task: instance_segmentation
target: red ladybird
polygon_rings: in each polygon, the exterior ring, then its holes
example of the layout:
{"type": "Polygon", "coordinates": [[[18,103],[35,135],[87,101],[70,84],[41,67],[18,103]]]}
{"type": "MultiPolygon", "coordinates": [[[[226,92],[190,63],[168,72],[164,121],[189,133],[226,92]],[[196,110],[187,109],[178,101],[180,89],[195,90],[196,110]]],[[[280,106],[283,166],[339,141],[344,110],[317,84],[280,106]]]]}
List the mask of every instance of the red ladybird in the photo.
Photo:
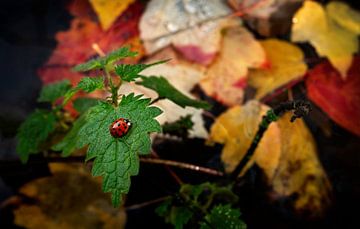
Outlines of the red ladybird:
{"type": "Polygon", "coordinates": [[[132,124],[130,120],[122,118],[119,118],[112,123],[109,128],[111,135],[116,138],[119,138],[125,135],[129,130],[132,124]]]}

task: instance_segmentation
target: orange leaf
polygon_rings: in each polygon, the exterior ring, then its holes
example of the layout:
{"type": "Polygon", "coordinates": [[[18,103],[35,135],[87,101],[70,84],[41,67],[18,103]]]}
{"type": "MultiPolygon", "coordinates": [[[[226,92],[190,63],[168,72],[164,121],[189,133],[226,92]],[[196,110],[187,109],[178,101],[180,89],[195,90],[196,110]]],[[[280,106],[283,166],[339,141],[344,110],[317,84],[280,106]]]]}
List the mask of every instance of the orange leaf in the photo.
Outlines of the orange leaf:
{"type": "Polygon", "coordinates": [[[246,28],[242,27],[233,27],[226,30],[225,33],[220,54],[212,65],[208,69],[204,78],[200,84],[205,93],[224,103],[224,104],[231,105],[241,104],[243,100],[243,90],[246,86],[247,82],[248,68],[254,68],[262,66],[265,61],[265,54],[260,44],[246,28]]]}

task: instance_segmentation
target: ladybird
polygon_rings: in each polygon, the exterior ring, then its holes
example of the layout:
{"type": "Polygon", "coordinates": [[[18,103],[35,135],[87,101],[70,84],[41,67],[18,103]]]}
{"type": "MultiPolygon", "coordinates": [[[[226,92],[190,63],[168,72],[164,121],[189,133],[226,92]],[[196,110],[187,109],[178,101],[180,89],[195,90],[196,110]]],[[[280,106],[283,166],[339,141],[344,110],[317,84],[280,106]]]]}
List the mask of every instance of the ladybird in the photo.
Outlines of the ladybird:
{"type": "Polygon", "coordinates": [[[112,123],[109,128],[110,132],[111,135],[116,138],[119,138],[125,135],[129,130],[132,124],[130,120],[123,118],[119,118],[112,123]]]}

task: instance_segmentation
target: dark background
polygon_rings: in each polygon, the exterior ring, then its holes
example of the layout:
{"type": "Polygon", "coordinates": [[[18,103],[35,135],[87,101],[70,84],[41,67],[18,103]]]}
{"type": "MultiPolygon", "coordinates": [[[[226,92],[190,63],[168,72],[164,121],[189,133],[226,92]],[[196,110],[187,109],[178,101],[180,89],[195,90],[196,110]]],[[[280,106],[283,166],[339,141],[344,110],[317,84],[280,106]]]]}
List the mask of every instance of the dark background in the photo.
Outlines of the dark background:
{"type": "MultiPolygon", "coordinates": [[[[71,18],[65,8],[66,1],[50,0],[24,0],[20,1],[8,0],[0,0],[0,160],[16,159],[15,148],[16,142],[14,138],[17,128],[29,113],[33,111],[36,106],[36,101],[41,85],[41,83],[35,71],[47,60],[56,44],[54,38],[55,32],[68,29],[71,18]]],[[[264,193],[258,191],[259,187],[255,185],[243,189],[241,203],[245,221],[250,228],[360,228],[358,216],[360,201],[359,195],[360,191],[360,146],[358,138],[332,123],[333,134],[331,138],[324,137],[311,118],[307,121],[317,141],[319,150],[319,157],[328,174],[334,188],[334,206],[329,212],[325,219],[317,221],[306,221],[292,216],[282,211],[280,207],[270,205],[266,202],[264,193]]],[[[175,191],[173,182],[162,169],[147,165],[142,167],[140,176],[135,178],[129,198],[129,203],[135,203],[166,195],[168,191],[175,191]],[[141,198],[134,198],[141,194],[141,198]]],[[[40,164],[33,166],[16,164],[12,165],[6,165],[2,163],[0,169],[0,203],[11,195],[15,194],[18,187],[36,177],[45,176],[49,173],[46,164],[40,164]]],[[[158,146],[158,152],[167,158],[166,151],[182,152],[183,154],[171,158],[196,163],[191,155],[195,151],[203,151],[201,140],[193,140],[185,143],[163,143],[158,146]]],[[[128,228],[139,228],[143,226],[158,225],[164,227],[163,220],[155,215],[153,206],[128,212],[128,228]]],[[[0,228],[13,228],[11,212],[0,211],[0,228]]],[[[183,171],[178,171],[181,176],[186,178],[190,181],[203,181],[204,179],[183,171]]],[[[202,155],[197,163],[208,164],[212,159],[202,155]]],[[[360,9],[355,0],[349,2],[354,8],[360,9]]],[[[220,148],[213,151],[219,152],[220,148]]]]}

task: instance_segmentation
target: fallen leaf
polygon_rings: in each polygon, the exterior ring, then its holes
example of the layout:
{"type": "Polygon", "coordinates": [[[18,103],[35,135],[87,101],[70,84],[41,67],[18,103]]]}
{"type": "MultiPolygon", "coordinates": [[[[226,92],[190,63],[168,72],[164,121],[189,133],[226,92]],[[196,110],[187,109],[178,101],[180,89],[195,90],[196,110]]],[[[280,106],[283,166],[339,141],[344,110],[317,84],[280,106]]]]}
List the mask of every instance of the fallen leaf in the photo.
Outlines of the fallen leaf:
{"type": "MultiPolygon", "coordinates": [[[[225,165],[225,170],[229,172],[233,171],[238,163],[242,160],[252,141],[256,133],[262,116],[270,108],[253,99],[242,106],[239,105],[232,107],[218,117],[212,126],[210,132],[209,141],[224,144],[224,149],[223,147],[221,158],[225,165]]],[[[255,162],[261,167],[269,178],[273,177],[274,173],[279,161],[280,153],[280,131],[278,126],[276,123],[272,123],[260,142],[259,145],[254,154],[254,158],[250,160],[243,173],[255,162]]]]}
{"type": "Polygon", "coordinates": [[[353,58],[353,62],[347,73],[346,80],[343,80],[340,75],[328,61],[321,63],[308,72],[306,80],[307,96],[329,116],[333,120],[342,127],[359,136],[360,136],[360,79],[360,56],[356,56],[353,58]]]}
{"type": "Polygon", "coordinates": [[[236,11],[238,15],[242,16],[245,21],[252,29],[256,31],[263,36],[267,36],[267,37],[286,34],[290,31],[291,27],[291,19],[293,15],[299,7],[301,7],[303,0],[227,0],[236,11]]]}
{"type": "MultiPolygon", "coordinates": [[[[167,48],[148,59],[147,62],[151,63],[159,60],[172,59],[169,62],[151,67],[142,71],[142,75],[149,76],[153,75],[162,76],[165,78],[175,87],[181,92],[191,98],[196,98],[189,92],[200,80],[203,76],[204,72],[204,68],[198,65],[192,64],[182,59],[176,54],[174,50],[170,48],[167,48]]],[[[162,109],[164,112],[156,118],[161,123],[177,121],[181,116],[191,115],[191,119],[194,124],[193,129],[189,131],[190,137],[195,137],[206,138],[208,134],[204,126],[204,121],[201,114],[203,110],[190,107],[183,108],[170,101],[165,99],[154,103],[154,105],[162,109]]],[[[119,91],[120,94],[126,94],[132,92],[136,94],[143,94],[147,97],[154,99],[157,97],[157,93],[154,91],[133,83],[122,82],[123,83],[119,91]]]]}
{"type": "Polygon", "coordinates": [[[258,42],[248,30],[243,27],[232,27],[225,30],[220,54],[214,62],[214,63],[210,65],[204,77],[201,81],[200,85],[207,95],[211,96],[223,103],[230,106],[242,103],[244,94],[243,89],[246,87],[247,83],[248,68],[258,68],[265,64],[265,54],[263,49],[259,42],[258,42]]]}
{"type": "Polygon", "coordinates": [[[326,11],[329,17],[337,23],[337,24],[358,35],[360,34],[360,12],[356,11],[348,6],[348,5],[342,2],[334,1],[330,1],[326,6],[326,11]]]}
{"type": "Polygon", "coordinates": [[[328,58],[333,66],[340,72],[341,75],[345,80],[347,71],[351,64],[352,60],[352,54],[358,52],[358,39],[356,34],[337,24],[330,18],[321,4],[313,1],[305,1],[303,6],[297,12],[293,18],[293,22],[291,40],[295,42],[309,42],[313,45],[320,56],[324,56],[328,58]]]}
{"type": "MultiPolygon", "coordinates": [[[[284,197],[291,204],[292,208],[296,213],[314,217],[320,216],[330,204],[330,197],[331,187],[327,177],[317,157],[316,147],[314,139],[302,120],[297,120],[293,123],[290,122],[291,114],[289,113],[280,118],[277,122],[271,123],[260,142],[253,156],[240,174],[240,176],[244,174],[254,162],[263,170],[269,184],[272,188],[271,195],[275,200],[284,201],[284,197]]],[[[225,165],[225,170],[229,172],[233,171],[236,166],[244,156],[250,145],[257,131],[262,117],[269,108],[256,100],[252,100],[241,106],[235,106],[231,108],[217,118],[211,129],[209,141],[224,144],[221,158],[225,165]]]]}
{"type": "Polygon", "coordinates": [[[79,16],[73,19],[69,30],[56,33],[56,39],[58,43],[55,49],[46,64],[37,71],[41,79],[45,84],[63,79],[69,79],[74,85],[84,76],[77,72],[71,71],[71,68],[78,64],[85,62],[90,59],[97,56],[96,52],[92,47],[93,44],[98,44],[102,51],[106,53],[125,45],[131,45],[132,50],[140,52],[135,61],[142,57],[143,51],[138,35],[139,33],[137,28],[143,6],[139,3],[132,4],[125,13],[121,15],[111,27],[108,31],[103,31],[97,22],[93,21],[91,17],[86,15],[92,11],[81,7],[90,7],[89,5],[81,4],[84,1],[75,1],[71,7],[72,13],[79,16]],[[75,7],[77,2],[81,5],[77,8],[75,7]]]}
{"type": "Polygon", "coordinates": [[[250,85],[257,89],[255,97],[258,99],[262,98],[276,89],[294,81],[301,79],[306,72],[307,68],[303,60],[304,56],[301,50],[296,46],[288,42],[275,39],[268,39],[261,42],[261,46],[262,45],[265,51],[268,63],[267,67],[263,69],[258,69],[250,70],[248,77],[250,85]]]}
{"type": "Polygon", "coordinates": [[[150,54],[155,52],[171,44],[188,59],[204,65],[207,65],[211,63],[219,49],[221,38],[221,30],[226,27],[240,24],[240,19],[227,17],[223,17],[230,14],[231,10],[224,2],[216,0],[200,1],[179,1],[157,0],[151,0],[148,4],[139,24],[141,38],[144,42],[145,50],[150,54]]]}
{"type": "Polygon", "coordinates": [[[292,115],[291,113],[287,113],[277,121],[281,131],[281,154],[276,172],[272,179],[273,190],[276,194],[276,199],[283,197],[293,198],[292,203],[295,210],[300,214],[310,217],[321,217],[324,213],[331,203],[330,197],[331,195],[331,185],[323,168],[318,158],[315,140],[303,121],[299,119],[292,123],[289,121],[292,115]]]}
{"type": "Polygon", "coordinates": [[[103,30],[106,30],[110,28],[117,18],[120,15],[126,10],[128,6],[134,2],[136,0],[113,0],[109,1],[105,0],[90,0],[90,2],[94,10],[97,14],[103,30]]]}
{"type": "Polygon", "coordinates": [[[53,163],[49,165],[53,175],[54,176],[37,179],[26,184],[18,191],[23,195],[34,200],[33,204],[24,204],[14,210],[15,220],[15,224],[27,228],[48,228],[52,229],[63,228],[119,228],[125,228],[126,216],[124,209],[116,209],[112,207],[109,196],[101,192],[101,182],[91,177],[90,172],[85,170],[84,166],[72,166],[61,164],[53,163]]]}

